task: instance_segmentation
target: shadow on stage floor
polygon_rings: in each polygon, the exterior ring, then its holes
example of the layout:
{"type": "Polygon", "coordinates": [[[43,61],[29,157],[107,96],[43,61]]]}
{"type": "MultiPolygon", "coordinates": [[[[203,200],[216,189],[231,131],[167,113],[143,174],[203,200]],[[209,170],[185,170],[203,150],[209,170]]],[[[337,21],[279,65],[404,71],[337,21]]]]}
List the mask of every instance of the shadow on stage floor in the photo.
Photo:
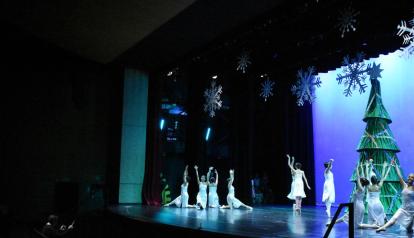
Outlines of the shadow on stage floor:
{"type": "MultiPolygon", "coordinates": [[[[187,208],[183,209],[174,207],[158,207],[135,205],[118,205],[109,208],[109,220],[111,228],[109,231],[113,234],[106,234],[112,237],[138,237],[143,234],[143,230],[151,232],[151,237],[221,237],[225,236],[230,237],[318,237],[323,237],[326,229],[326,223],[329,221],[322,207],[303,207],[301,215],[296,214],[292,211],[292,207],[282,206],[277,206],[255,207],[253,211],[238,209],[231,210],[225,209],[212,209],[200,210],[192,208],[187,208]]],[[[398,226],[395,226],[383,233],[376,233],[375,230],[355,230],[355,237],[407,237],[406,231],[400,231],[398,226]]],[[[348,225],[343,223],[335,225],[329,237],[348,237],[348,225]]],[[[335,207],[332,211],[334,214],[335,207]]]]}

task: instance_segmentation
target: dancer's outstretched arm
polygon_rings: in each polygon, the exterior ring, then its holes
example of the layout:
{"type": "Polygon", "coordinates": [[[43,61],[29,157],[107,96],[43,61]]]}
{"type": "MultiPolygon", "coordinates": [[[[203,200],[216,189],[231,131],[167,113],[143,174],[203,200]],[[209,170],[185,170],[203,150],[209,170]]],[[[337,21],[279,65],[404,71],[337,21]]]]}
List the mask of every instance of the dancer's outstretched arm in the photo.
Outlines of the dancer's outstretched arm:
{"type": "Polygon", "coordinates": [[[186,183],[184,184],[188,183],[187,179],[188,173],[188,165],[186,165],[183,175],[183,183],[186,183]]]}
{"type": "MultiPolygon", "coordinates": [[[[291,170],[292,174],[293,174],[295,170],[294,171],[293,162],[291,162],[291,158],[289,154],[286,155],[288,159],[288,165],[291,170]]],[[[293,159],[294,162],[294,157],[292,157],[293,159]]]]}
{"type": "Polygon", "coordinates": [[[398,176],[399,177],[401,186],[404,188],[408,187],[408,186],[405,182],[402,176],[401,172],[399,168],[399,165],[395,163],[395,161],[392,162],[392,163],[394,166],[398,176]]]}
{"type": "MultiPolygon", "coordinates": [[[[382,187],[384,181],[385,181],[389,174],[390,170],[392,166],[390,165],[388,165],[388,168],[385,174],[381,179],[380,184],[379,182],[379,187],[382,187]]],[[[384,165],[383,170],[385,169],[387,165],[385,161],[384,165]]]]}
{"type": "Polygon", "coordinates": [[[325,173],[326,173],[331,170],[333,161],[335,160],[331,159],[330,160],[328,163],[329,163],[326,169],[325,168],[325,173]]]}
{"type": "Polygon", "coordinates": [[[216,187],[218,184],[218,173],[216,169],[215,170],[216,177],[215,182],[216,187]]]}
{"type": "Polygon", "coordinates": [[[206,180],[208,185],[210,185],[210,175],[213,168],[214,167],[210,167],[207,173],[207,179],[206,180]]]}
{"type": "Polygon", "coordinates": [[[196,172],[197,183],[200,184],[200,181],[198,171],[198,166],[196,165],[195,164],[194,168],[196,172]]]}
{"type": "Polygon", "coordinates": [[[311,190],[311,189],[306,178],[305,173],[304,171],[303,174],[303,178],[305,182],[308,189],[311,190]]]}
{"type": "Polygon", "coordinates": [[[234,170],[230,169],[232,170],[229,171],[230,177],[228,184],[229,188],[233,183],[234,179],[234,170]]]}

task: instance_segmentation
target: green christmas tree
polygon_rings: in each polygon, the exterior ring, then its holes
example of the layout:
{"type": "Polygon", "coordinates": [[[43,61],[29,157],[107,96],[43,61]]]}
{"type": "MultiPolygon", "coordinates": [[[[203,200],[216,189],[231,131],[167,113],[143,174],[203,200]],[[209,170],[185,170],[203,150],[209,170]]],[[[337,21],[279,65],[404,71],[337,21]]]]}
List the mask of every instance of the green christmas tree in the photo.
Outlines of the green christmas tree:
{"type": "MultiPolygon", "coordinates": [[[[365,164],[371,157],[373,160],[373,170],[379,179],[383,173],[383,170],[387,168],[383,166],[385,162],[389,164],[394,160],[396,165],[399,166],[399,161],[396,153],[400,152],[389,126],[392,121],[382,102],[380,84],[377,78],[379,78],[381,70],[379,69],[379,65],[374,64],[371,70],[376,71],[376,73],[370,74],[371,90],[366,110],[363,121],[367,123],[364,133],[356,150],[360,153],[359,160],[359,164],[365,164]]],[[[389,175],[382,186],[380,199],[384,207],[386,214],[394,214],[401,204],[400,193],[402,189],[397,175],[394,169],[391,169],[389,175]]],[[[355,182],[356,178],[356,169],[354,172],[351,181],[355,182]]]]}

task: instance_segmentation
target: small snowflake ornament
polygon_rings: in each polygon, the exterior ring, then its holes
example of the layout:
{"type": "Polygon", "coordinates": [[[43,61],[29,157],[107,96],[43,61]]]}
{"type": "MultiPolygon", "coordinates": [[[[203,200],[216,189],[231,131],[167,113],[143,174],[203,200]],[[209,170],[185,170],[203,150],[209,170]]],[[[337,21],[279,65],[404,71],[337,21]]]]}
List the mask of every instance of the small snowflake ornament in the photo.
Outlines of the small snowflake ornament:
{"type": "Polygon", "coordinates": [[[337,26],[341,32],[341,38],[343,38],[346,32],[355,31],[357,22],[356,18],[360,13],[360,12],[355,10],[350,6],[347,8],[346,8],[339,12],[338,22],[337,26]]]}
{"type": "Polygon", "coordinates": [[[320,78],[315,75],[314,76],[315,71],[314,67],[310,67],[306,70],[308,71],[299,70],[297,74],[297,80],[296,84],[292,86],[291,90],[293,94],[297,97],[297,105],[299,106],[303,106],[305,101],[308,101],[310,104],[315,101],[316,97],[315,95],[315,91],[316,87],[320,87],[321,83],[320,78]]]}
{"type": "Polygon", "coordinates": [[[222,86],[220,85],[216,86],[216,80],[212,80],[211,83],[210,88],[207,88],[204,92],[205,102],[204,107],[204,111],[208,113],[210,117],[214,117],[215,115],[215,111],[219,110],[222,106],[221,93],[222,95],[222,86]]]}
{"type": "Polygon", "coordinates": [[[247,68],[251,63],[250,58],[250,56],[249,52],[245,51],[243,51],[241,55],[238,58],[238,64],[236,70],[238,71],[242,71],[243,75],[245,72],[246,74],[247,68]]]}
{"type": "Polygon", "coordinates": [[[342,70],[343,74],[338,74],[336,79],[339,85],[343,83],[346,88],[344,91],[345,96],[352,96],[352,91],[358,87],[361,94],[364,93],[367,86],[365,82],[369,69],[369,65],[367,68],[363,60],[365,54],[359,53],[356,58],[350,59],[349,56],[345,56],[343,62],[344,66],[342,70]]]}
{"type": "Polygon", "coordinates": [[[266,102],[269,97],[273,96],[273,87],[275,84],[275,82],[274,82],[267,77],[266,80],[261,83],[261,91],[260,96],[265,99],[263,100],[266,102]]]}

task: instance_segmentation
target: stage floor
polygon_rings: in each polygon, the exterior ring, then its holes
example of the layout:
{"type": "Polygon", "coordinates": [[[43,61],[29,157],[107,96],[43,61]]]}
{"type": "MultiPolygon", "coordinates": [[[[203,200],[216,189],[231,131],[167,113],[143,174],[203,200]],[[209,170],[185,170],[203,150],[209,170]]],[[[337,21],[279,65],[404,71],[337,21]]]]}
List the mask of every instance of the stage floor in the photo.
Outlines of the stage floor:
{"type": "MultiPolygon", "coordinates": [[[[323,237],[326,230],[326,223],[329,221],[322,207],[303,207],[301,215],[295,214],[290,206],[269,206],[255,207],[252,211],[240,209],[229,210],[227,209],[212,209],[200,210],[192,208],[158,207],[135,205],[119,205],[110,207],[109,210],[118,215],[142,222],[156,223],[189,229],[193,229],[229,235],[249,237],[323,237]]],[[[378,237],[409,237],[405,231],[400,231],[398,225],[397,225],[384,232],[378,233],[370,229],[363,230],[359,229],[355,229],[355,237],[367,237],[371,238],[378,237]]],[[[347,224],[341,223],[335,225],[329,237],[336,238],[348,237],[348,228],[347,224]]],[[[333,214],[337,208],[332,208],[333,214]]]]}

